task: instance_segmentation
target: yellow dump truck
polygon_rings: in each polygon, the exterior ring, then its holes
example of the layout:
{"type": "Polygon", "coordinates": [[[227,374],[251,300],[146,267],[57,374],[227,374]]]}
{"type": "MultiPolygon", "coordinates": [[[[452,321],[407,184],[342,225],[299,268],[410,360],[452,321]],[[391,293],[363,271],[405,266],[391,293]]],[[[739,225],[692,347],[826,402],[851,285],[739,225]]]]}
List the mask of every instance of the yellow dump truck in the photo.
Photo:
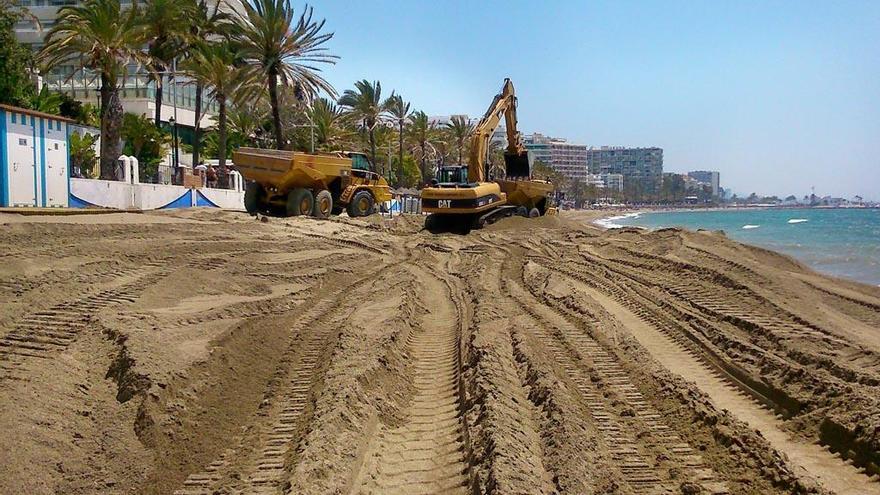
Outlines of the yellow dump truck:
{"type": "Polygon", "coordinates": [[[279,216],[309,215],[323,219],[346,210],[350,217],[366,216],[374,212],[381,203],[391,200],[389,185],[382,176],[370,170],[370,163],[363,153],[343,152],[311,154],[298,152],[251,148],[241,148],[233,153],[233,163],[247,182],[244,201],[247,212],[251,214],[263,213],[279,216]]]}

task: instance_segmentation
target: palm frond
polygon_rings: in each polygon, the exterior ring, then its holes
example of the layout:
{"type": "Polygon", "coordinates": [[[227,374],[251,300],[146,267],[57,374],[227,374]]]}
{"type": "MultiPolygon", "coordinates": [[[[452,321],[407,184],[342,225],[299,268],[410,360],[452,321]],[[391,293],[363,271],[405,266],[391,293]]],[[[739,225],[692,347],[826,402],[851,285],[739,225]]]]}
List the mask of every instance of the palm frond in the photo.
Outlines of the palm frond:
{"type": "Polygon", "coordinates": [[[335,33],[322,33],[326,20],[315,21],[313,8],[307,6],[294,23],[294,10],[289,0],[254,0],[244,3],[245,15],[238,36],[243,48],[243,54],[251,66],[251,70],[265,75],[276,74],[282,84],[290,86],[298,85],[312,97],[323,91],[335,98],[337,92],[328,81],[318,74],[321,70],[319,64],[334,64],[339,57],[331,54],[324,45],[335,33]]]}

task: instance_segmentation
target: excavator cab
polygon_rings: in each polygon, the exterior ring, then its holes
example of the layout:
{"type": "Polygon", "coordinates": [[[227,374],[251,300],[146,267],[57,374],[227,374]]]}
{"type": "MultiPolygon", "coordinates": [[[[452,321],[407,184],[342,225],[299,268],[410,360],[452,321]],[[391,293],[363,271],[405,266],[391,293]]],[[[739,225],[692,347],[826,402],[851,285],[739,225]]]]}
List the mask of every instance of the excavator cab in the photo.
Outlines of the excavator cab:
{"type": "Polygon", "coordinates": [[[446,186],[460,186],[469,184],[468,175],[468,167],[463,165],[453,165],[449,166],[443,166],[438,168],[436,179],[432,180],[432,185],[441,187],[446,186]]]}

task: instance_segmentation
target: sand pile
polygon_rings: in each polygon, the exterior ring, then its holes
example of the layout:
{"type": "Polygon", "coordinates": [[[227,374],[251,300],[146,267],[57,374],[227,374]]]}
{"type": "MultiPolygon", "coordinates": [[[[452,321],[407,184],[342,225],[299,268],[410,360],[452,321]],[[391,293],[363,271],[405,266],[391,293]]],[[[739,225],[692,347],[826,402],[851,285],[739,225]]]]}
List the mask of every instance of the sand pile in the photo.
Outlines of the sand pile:
{"type": "Polygon", "coordinates": [[[591,225],[593,212],[535,219],[509,218],[469,235],[431,234],[422,229],[423,217],[411,215],[323,221],[304,218],[257,220],[240,213],[196,209],[173,212],[62,217],[2,217],[0,237],[0,427],[0,493],[188,493],[400,494],[411,493],[880,493],[875,475],[880,464],[880,289],[820,276],[787,257],[735,243],[717,232],[601,230],[591,225]]]}

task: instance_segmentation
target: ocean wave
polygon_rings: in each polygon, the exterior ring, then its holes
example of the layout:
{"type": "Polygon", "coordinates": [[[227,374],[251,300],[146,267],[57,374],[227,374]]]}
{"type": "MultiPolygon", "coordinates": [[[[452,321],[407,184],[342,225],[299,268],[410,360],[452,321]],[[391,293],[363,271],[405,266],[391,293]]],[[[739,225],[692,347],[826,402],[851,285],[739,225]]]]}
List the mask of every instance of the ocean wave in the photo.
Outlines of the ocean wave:
{"type": "Polygon", "coordinates": [[[760,227],[760,225],[754,225],[748,224],[741,227],[745,230],[751,229],[755,229],[760,227]]]}
{"type": "Polygon", "coordinates": [[[594,221],[595,224],[607,229],[616,228],[622,228],[627,226],[620,224],[616,223],[616,221],[624,219],[634,218],[638,218],[641,214],[641,212],[635,212],[637,213],[632,213],[599,219],[594,221]]]}
{"type": "Polygon", "coordinates": [[[808,219],[798,218],[792,218],[794,219],[789,219],[787,223],[790,224],[796,224],[801,223],[808,222],[808,219]]]}

